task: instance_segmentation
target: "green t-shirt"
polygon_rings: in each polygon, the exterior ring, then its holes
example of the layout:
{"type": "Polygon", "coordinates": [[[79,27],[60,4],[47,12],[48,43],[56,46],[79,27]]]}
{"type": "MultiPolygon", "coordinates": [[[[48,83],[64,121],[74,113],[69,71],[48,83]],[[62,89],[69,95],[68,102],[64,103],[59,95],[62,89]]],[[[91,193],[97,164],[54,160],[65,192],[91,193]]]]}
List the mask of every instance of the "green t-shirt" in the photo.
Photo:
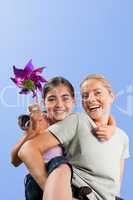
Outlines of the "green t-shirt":
{"type": "Polygon", "coordinates": [[[126,134],[120,129],[116,128],[115,132],[110,140],[105,142],[101,142],[94,136],[93,131],[96,126],[94,122],[90,118],[87,114],[83,113],[76,114],[72,114],[63,120],[53,125],[48,128],[51,133],[64,145],[67,151],[69,160],[72,165],[74,173],[72,181],[74,185],[79,187],[83,186],[87,186],[91,187],[93,191],[88,197],[91,200],[97,200],[95,199],[104,200],[111,200],[115,199],[115,196],[119,196],[120,188],[120,183],[119,179],[120,175],[120,160],[128,158],[129,154],[128,149],[128,138],[126,134]]]}

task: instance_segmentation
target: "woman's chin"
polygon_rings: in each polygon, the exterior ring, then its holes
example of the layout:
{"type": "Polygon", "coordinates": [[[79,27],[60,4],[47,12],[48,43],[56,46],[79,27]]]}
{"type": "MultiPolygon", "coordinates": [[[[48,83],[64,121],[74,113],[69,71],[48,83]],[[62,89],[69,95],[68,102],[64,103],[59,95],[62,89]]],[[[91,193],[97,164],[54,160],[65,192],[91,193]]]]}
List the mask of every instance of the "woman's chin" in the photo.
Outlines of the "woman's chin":
{"type": "Polygon", "coordinates": [[[100,112],[99,114],[97,113],[90,113],[89,115],[91,119],[93,119],[95,121],[99,121],[101,118],[100,112]]]}

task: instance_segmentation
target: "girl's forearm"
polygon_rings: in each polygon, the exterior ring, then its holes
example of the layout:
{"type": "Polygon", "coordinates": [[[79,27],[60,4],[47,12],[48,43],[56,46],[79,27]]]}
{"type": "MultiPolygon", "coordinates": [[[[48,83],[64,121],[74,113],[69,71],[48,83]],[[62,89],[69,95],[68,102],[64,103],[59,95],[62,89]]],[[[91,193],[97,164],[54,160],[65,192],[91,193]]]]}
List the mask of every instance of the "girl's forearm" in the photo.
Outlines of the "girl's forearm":
{"type": "Polygon", "coordinates": [[[25,132],[22,138],[21,138],[13,148],[11,152],[11,163],[16,167],[23,163],[23,161],[18,157],[18,153],[23,144],[27,141],[27,136],[25,132]]]}

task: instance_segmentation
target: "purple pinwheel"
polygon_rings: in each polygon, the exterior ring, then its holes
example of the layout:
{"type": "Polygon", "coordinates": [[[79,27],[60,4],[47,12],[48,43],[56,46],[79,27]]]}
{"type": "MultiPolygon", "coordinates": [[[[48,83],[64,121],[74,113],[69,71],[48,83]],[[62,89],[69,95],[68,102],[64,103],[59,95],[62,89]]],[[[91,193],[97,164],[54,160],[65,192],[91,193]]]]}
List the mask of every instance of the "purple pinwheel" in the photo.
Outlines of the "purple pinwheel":
{"type": "Polygon", "coordinates": [[[41,67],[34,69],[34,67],[32,63],[32,60],[30,60],[26,65],[24,68],[25,69],[19,69],[14,66],[13,67],[13,71],[15,76],[13,79],[11,76],[11,80],[20,88],[21,88],[20,92],[18,93],[23,94],[27,94],[31,92],[33,93],[33,97],[37,97],[37,91],[38,89],[41,93],[42,91],[42,83],[47,82],[43,77],[38,74],[41,74],[44,68],[45,67],[41,67]]]}

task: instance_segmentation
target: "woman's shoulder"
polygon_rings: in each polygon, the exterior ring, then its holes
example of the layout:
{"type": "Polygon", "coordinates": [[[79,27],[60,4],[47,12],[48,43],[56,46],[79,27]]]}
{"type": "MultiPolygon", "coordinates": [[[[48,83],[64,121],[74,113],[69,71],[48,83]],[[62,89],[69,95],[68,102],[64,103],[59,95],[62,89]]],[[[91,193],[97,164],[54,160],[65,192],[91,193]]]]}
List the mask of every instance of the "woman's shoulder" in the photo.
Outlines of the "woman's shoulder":
{"type": "Polygon", "coordinates": [[[128,134],[122,129],[118,127],[116,127],[116,131],[115,131],[118,136],[126,140],[128,140],[128,134]]]}
{"type": "Polygon", "coordinates": [[[80,112],[79,114],[78,112],[78,116],[79,120],[86,122],[89,124],[91,124],[89,125],[93,128],[96,128],[96,124],[95,123],[89,116],[90,115],[86,115],[88,114],[84,112],[80,112]]]}

